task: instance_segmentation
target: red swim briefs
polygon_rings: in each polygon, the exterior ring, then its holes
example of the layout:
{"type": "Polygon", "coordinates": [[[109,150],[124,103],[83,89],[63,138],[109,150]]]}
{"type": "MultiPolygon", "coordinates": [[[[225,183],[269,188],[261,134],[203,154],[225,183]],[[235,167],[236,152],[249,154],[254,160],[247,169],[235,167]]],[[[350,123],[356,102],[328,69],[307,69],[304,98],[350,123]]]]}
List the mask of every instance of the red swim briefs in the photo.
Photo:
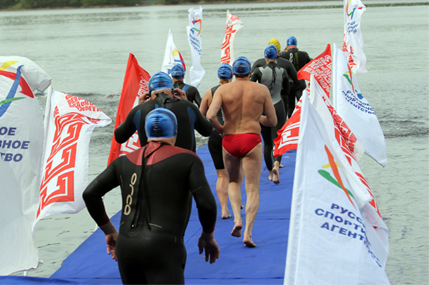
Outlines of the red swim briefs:
{"type": "Polygon", "coordinates": [[[232,155],[237,158],[241,158],[248,154],[253,148],[261,142],[261,137],[259,134],[247,133],[239,134],[225,135],[222,140],[222,145],[225,150],[232,155]]]}

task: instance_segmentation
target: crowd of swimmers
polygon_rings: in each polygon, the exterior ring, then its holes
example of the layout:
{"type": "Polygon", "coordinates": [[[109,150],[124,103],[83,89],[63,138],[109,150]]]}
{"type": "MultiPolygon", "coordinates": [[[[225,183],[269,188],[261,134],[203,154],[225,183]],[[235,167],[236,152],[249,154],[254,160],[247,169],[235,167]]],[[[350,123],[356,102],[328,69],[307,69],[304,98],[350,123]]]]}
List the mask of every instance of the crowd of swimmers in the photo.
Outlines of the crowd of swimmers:
{"type": "Polygon", "coordinates": [[[203,165],[196,153],[195,131],[208,138],[208,147],[218,176],[216,190],[221,209],[221,219],[227,219],[231,217],[228,207],[229,198],[233,214],[234,224],[231,235],[235,237],[242,237],[245,247],[257,247],[251,236],[259,204],[259,185],[263,158],[269,173],[269,179],[278,185],[282,158],[273,156],[274,139],[278,130],[282,127],[295,108],[295,104],[306,84],[297,79],[298,64],[303,66],[312,59],[306,53],[298,50],[296,37],[289,37],[285,51],[281,51],[279,41],[272,38],[264,51],[264,57],[255,61],[253,65],[246,57],[239,57],[230,65],[226,63],[220,65],[218,72],[219,84],[206,91],[202,99],[196,87],[184,83],[185,71],[182,65],[174,65],[170,75],[163,72],[154,73],[148,83],[149,92],[141,96],[138,105],[132,109],[125,120],[114,132],[117,143],[125,143],[137,130],[141,145],[140,149],[116,159],[89,184],[83,195],[89,213],[106,236],[107,252],[117,261],[123,284],[183,284],[186,253],[183,239],[190,215],[193,198],[196,203],[202,232],[198,241],[199,253],[205,253],[205,260],[214,264],[220,253],[214,234],[217,213],[216,202],[206,178],[203,165]],[[119,232],[109,219],[105,211],[102,197],[117,186],[121,186],[122,210],[119,232]],[[247,202],[242,206],[241,186],[244,179],[247,202]],[[242,207],[245,211],[246,218],[243,234],[242,207]]]}

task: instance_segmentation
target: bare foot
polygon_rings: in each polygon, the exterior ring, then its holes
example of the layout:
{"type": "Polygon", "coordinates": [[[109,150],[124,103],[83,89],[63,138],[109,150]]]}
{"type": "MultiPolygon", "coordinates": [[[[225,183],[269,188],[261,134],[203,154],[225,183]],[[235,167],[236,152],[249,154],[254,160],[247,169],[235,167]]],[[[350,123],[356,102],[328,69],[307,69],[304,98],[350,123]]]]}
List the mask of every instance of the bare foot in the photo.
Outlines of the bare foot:
{"type": "Polygon", "coordinates": [[[283,168],[285,166],[280,164],[279,167],[279,168],[283,168]]]}
{"type": "Polygon", "coordinates": [[[244,238],[243,241],[246,247],[252,248],[256,247],[256,245],[253,241],[251,237],[247,238],[244,238]]]}
{"type": "Polygon", "coordinates": [[[222,212],[222,216],[221,217],[222,219],[226,219],[231,218],[231,216],[228,210],[227,212],[223,213],[225,212],[222,212]]]}
{"type": "Polygon", "coordinates": [[[235,225],[231,233],[232,236],[237,237],[241,237],[241,235],[242,225],[235,225]]]}
{"type": "Polygon", "coordinates": [[[279,177],[279,173],[278,169],[274,168],[273,167],[272,174],[272,180],[275,184],[279,184],[280,182],[279,177]]]}
{"type": "Polygon", "coordinates": [[[241,203],[241,209],[245,208],[244,207],[241,203]]]}
{"type": "Polygon", "coordinates": [[[269,174],[268,179],[271,181],[273,181],[273,171],[271,171],[273,170],[269,171],[269,174]]]}

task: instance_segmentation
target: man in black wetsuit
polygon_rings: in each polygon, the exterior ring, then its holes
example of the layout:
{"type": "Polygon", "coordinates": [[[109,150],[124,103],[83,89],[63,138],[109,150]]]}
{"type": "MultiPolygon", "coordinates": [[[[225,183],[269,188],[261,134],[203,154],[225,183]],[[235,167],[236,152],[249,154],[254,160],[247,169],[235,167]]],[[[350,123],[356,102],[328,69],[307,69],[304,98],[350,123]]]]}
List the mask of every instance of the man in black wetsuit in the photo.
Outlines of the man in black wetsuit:
{"type": "MultiPolygon", "coordinates": [[[[279,55],[280,58],[283,58],[291,62],[294,66],[297,72],[304,66],[312,60],[309,56],[307,52],[301,51],[297,48],[297,40],[293,35],[287,39],[287,46],[284,51],[280,52],[279,55]]],[[[302,92],[306,87],[306,83],[305,80],[299,80],[299,84],[291,83],[290,94],[292,94],[294,98],[298,100],[300,99],[302,92]]]]}
{"type": "MultiPolygon", "coordinates": [[[[216,189],[220,205],[221,205],[221,219],[227,219],[231,217],[227,204],[228,200],[228,189],[229,181],[228,174],[225,168],[223,159],[222,148],[222,137],[218,131],[213,128],[213,131],[208,140],[208,148],[210,153],[217,173],[218,179],[216,185],[216,189]]],[[[223,63],[218,70],[219,85],[207,90],[202,99],[200,108],[200,112],[204,115],[206,115],[216,90],[221,86],[231,82],[232,81],[233,73],[232,67],[228,63],[223,63]]],[[[223,112],[220,109],[217,115],[218,122],[222,125],[224,124],[223,112]]]]}
{"type": "Polygon", "coordinates": [[[216,203],[204,173],[204,166],[196,153],[174,146],[177,132],[177,123],[174,113],[164,108],[157,108],[147,115],[145,125],[148,141],[146,146],[115,160],[99,175],[93,180],[83,193],[84,201],[91,216],[106,235],[107,252],[117,261],[123,284],[184,284],[184,269],[186,262],[186,250],[183,239],[188,222],[192,204],[192,196],[195,200],[202,228],[202,232],[198,241],[199,253],[205,252],[205,260],[214,263],[219,257],[219,248],[214,238],[214,230],[216,219],[216,203]],[[119,234],[106,214],[102,198],[108,191],[121,185],[122,201],[122,211],[119,234]]]}
{"type": "MultiPolygon", "coordinates": [[[[283,101],[284,107],[287,112],[288,117],[291,116],[295,107],[295,97],[288,95],[292,93],[290,93],[290,89],[289,85],[293,83],[294,84],[299,84],[297,77],[297,72],[294,67],[292,63],[285,59],[277,56],[276,62],[278,67],[284,68],[287,72],[288,78],[289,83],[287,87],[286,86],[281,90],[281,94],[283,101]]],[[[263,67],[267,65],[265,58],[261,58],[256,60],[253,65],[251,71],[252,72],[259,67],[263,67]]],[[[276,39],[272,39],[269,44],[271,44],[276,39]]]]}
{"type": "Polygon", "coordinates": [[[158,106],[166,108],[170,110],[176,115],[178,122],[178,133],[176,146],[184,148],[196,152],[195,129],[203,136],[208,137],[212,132],[212,123],[201,114],[197,106],[186,100],[181,100],[173,97],[174,88],[170,76],[163,72],[157,72],[149,79],[149,89],[152,99],[136,106],[131,110],[126,119],[115,131],[115,138],[118,143],[125,143],[137,130],[139,135],[139,139],[142,146],[146,144],[147,138],[143,129],[146,115],[158,106]]]}
{"type": "Polygon", "coordinates": [[[173,83],[175,88],[179,88],[184,91],[185,91],[187,98],[187,100],[191,102],[195,102],[198,106],[199,107],[201,103],[201,97],[199,93],[198,89],[191,85],[187,84],[186,85],[183,81],[185,76],[185,72],[184,68],[181,64],[177,64],[172,67],[171,72],[171,76],[173,79],[173,83]]]}
{"type": "Polygon", "coordinates": [[[277,119],[277,123],[275,127],[267,127],[261,124],[261,134],[264,141],[264,157],[266,166],[269,171],[269,180],[273,181],[276,185],[279,183],[279,169],[282,156],[277,157],[273,157],[274,140],[277,136],[277,131],[282,128],[282,127],[286,121],[286,114],[281,94],[281,90],[287,88],[289,85],[289,80],[285,69],[280,67],[278,64],[277,57],[278,51],[275,45],[271,44],[266,47],[264,53],[266,65],[262,67],[258,67],[254,69],[249,81],[258,82],[266,86],[269,90],[276,113],[277,119]]]}

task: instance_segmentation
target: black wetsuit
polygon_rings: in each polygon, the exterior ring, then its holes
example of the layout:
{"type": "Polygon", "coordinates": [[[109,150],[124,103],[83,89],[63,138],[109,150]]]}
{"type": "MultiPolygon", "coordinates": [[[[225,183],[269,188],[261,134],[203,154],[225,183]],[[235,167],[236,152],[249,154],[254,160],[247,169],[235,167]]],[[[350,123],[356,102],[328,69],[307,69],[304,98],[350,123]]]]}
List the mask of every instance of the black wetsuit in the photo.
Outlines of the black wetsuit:
{"type": "MultiPolygon", "coordinates": [[[[216,170],[221,169],[225,169],[223,160],[222,147],[222,137],[219,132],[215,129],[213,128],[212,134],[210,136],[208,140],[208,148],[214,164],[216,170]]],[[[223,112],[222,110],[223,109],[219,110],[217,114],[217,118],[220,124],[224,126],[224,121],[223,112]]],[[[213,97],[216,91],[219,87],[220,85],[214,86],[216,87],[211,88],[211,92],[212,96],[213,97]]]]}
{"type": "Polygon", "coordinates": [[[178,81],[174,82],[174,88],[180,88],[181,90],[185,90],[185,92],[187,96],[187,100],[191,102],[195,102],[198,106],[199,107],[201,103],[201,99],[202,100],[200,95],[198,89],[191,85],[186,84],[182,81],[178,81]]]}
{"type": "MultiPolygon", "coordinates": [[[[289,79],[289,83],[287,87],[282,89],[281,93],[285,110],[287,110],[288,117],[290,117],[295,107],[295,98],[290,91],[290,85],[299,85],[299,81],[297,78],[297,72],[294,67],[292,63],[285,59],[278,56],[277,61],[277,65],[282,68],[286,69],[289,79]],[[288,95],[291,94],[291,96],[288,95]]],[[[252,71],[258,67],[262,67],[266,66],[265,58],[261,58],[256,61],[255,62],[252,67],[252,71]]]]}
{"type": "Polygon", "coordinates": [[[203,136],[207,137],[211,134],[213,126],[209,120],[201,114],[198,108],[191,102],[184,100],[170,98],[167,94],[161,93],[153,100],[147,101],[134,107],[129,113],[126,119],[115,131],[115,138],[118,143],[125,143],[135,132],[137,130],[139,135],[139,139],[142,146],[146,144],[147,140],[144,128],[146,115],[152,110],[158,107],[163,107],[172,111],[176,116],[178,124],[177,140],[175,146],[181,147],[196,152],[196,144],[194,130],[196,130],[203,136]]]}
{"type": "Polygon", "coordinates": [[[116,245],[116,253],[121,276],[123,284],[184,284],[184,269],[186,261],[186,250],[183,239],[190,215],[193,196],[197,206],[199,218],[204,232],[209,233],[213,232],[216,220],[216,204],[215,200],[205,176],[203,164],[197,155],[188,150],[151,141],[147,146],[114,160],[105,170],[92,181],[83,193],[83,197],[90,215],[100,227],[110,221],[105,212],[102,197],[113,188],[121,185],[122,205],[122,210],[119,234],[116,245]],[[142,164],[143,154],[145,158],[142,164]]]}
{"type": "Polygon", "coordinates": [[[281,156],[273,158],[273,150],[274,144],[273,140],[277,137],[277,131],[283,126],[286,121],[286,114],[281,94],[281,90],[289,86],[289,81],[286,70],[280,67],[275,62],[271,62],[264,67],[259,67],[254,70],[250,78],[251,81],[258,82],[267,86],[271,94],[271,96],[277,116],[277,125],[274,127],[268,127],[261,125],[261,134],[264,141],[264,157],[267,169],[271,171],[273,167],[274,160],[281,162],[281,156]]]}
{"type": "MultiPolygon", "coordinates": [[[[306,51],[300,51],[296,48],[293,48],[280,52],[279,57],[287,60],[291,62],[294,66],[297,72],[304,66],[312,60],[306,51]]],[[[298,100],[300,99],[302,92],[306,87],[306,83],[305,80],[299,80],[299,84],[291,83],[290,94],[294,96],[290,98],[295,98],[298,100]]],[[[290,110],[288,109],[288,114],[290,118],[289,112],[294,110],[290,110]]],[[[295,101],[293,101],[293,105],[295,108],[295,101]]]]}

